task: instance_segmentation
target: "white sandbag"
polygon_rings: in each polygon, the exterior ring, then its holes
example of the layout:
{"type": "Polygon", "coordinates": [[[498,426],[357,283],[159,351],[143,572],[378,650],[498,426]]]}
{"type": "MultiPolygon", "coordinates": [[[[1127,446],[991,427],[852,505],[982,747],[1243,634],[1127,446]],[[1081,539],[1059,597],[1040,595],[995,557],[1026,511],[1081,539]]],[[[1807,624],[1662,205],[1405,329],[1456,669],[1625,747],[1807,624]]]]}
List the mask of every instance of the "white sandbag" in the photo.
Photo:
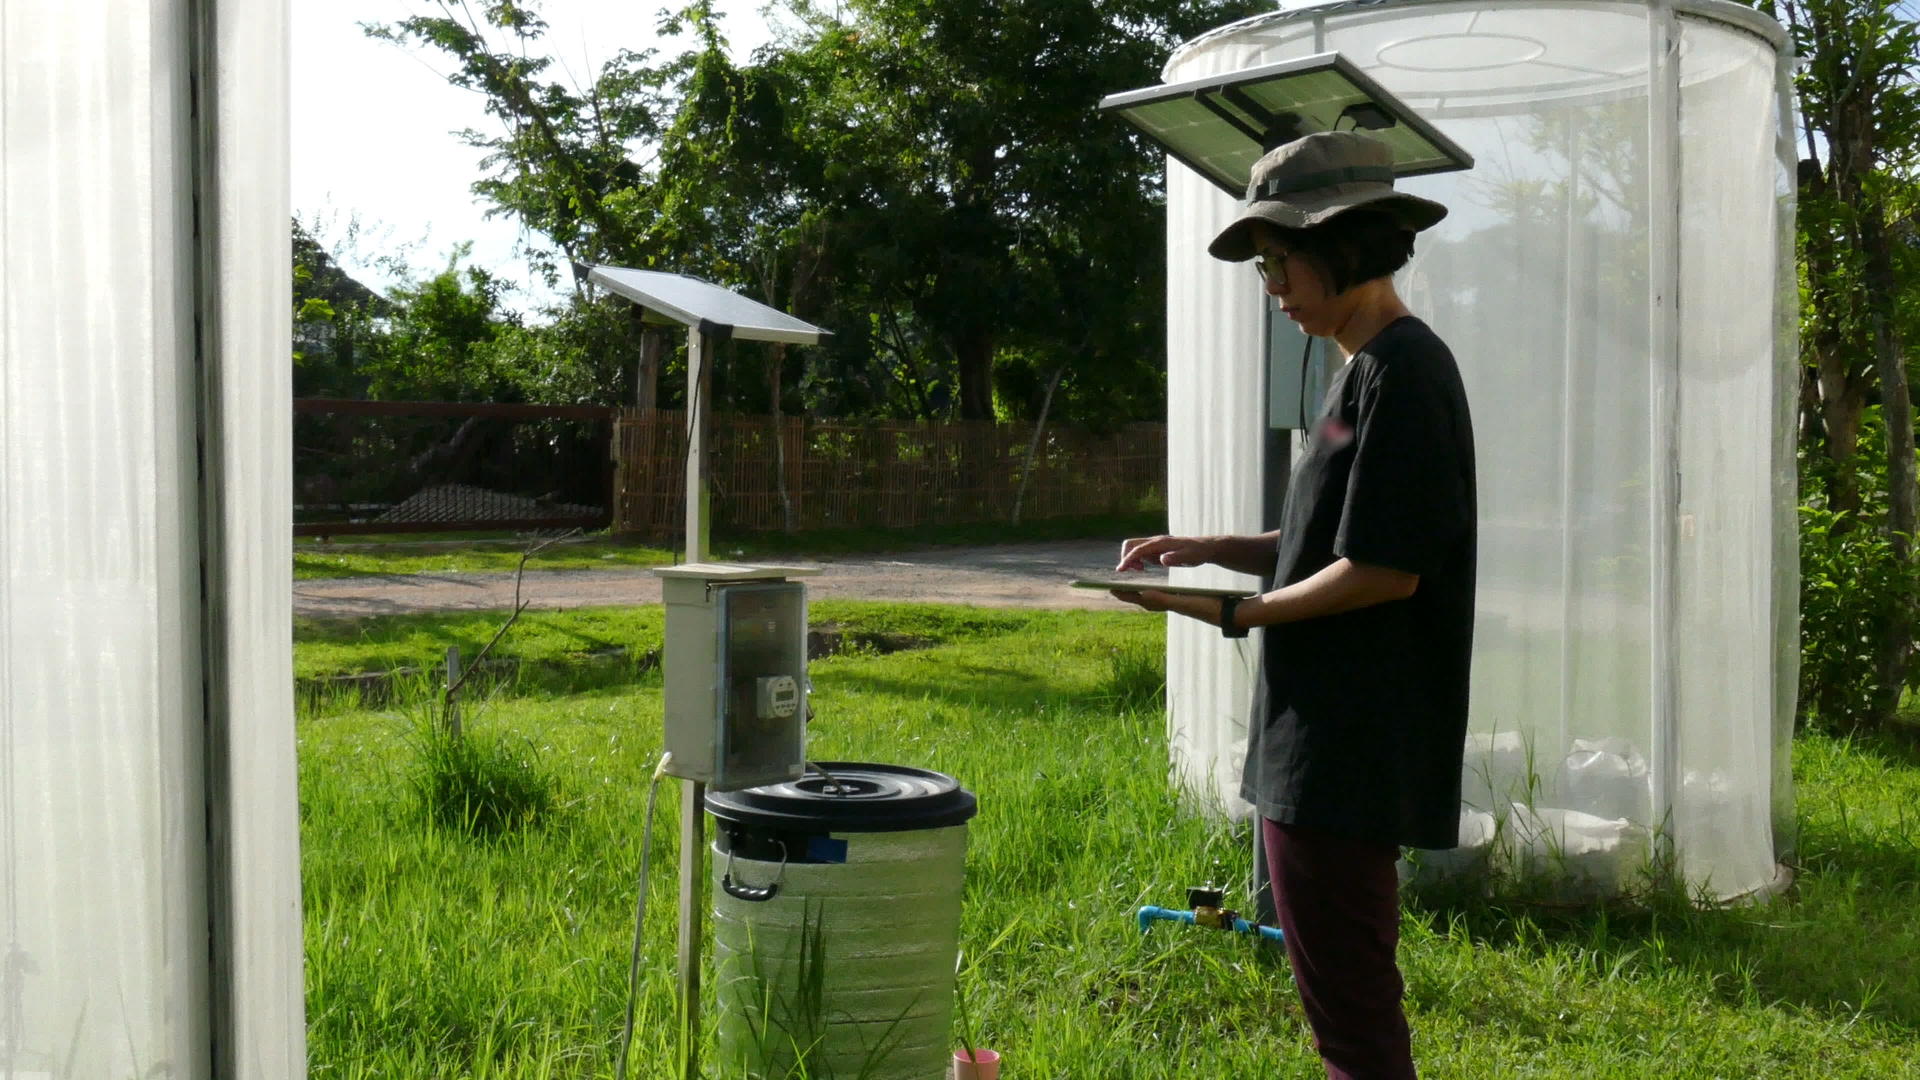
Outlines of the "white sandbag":
{"type": "Polygon", "coordinates": [[[1650,776],[1646,759],[1631,741],[1617,737],[1595,739],[1574,739],[1559,768],[1557,801],[1570,808],[1605,819],[1624,818],[1643,826],[1650,824],[1651,802],[1650,776]]]}

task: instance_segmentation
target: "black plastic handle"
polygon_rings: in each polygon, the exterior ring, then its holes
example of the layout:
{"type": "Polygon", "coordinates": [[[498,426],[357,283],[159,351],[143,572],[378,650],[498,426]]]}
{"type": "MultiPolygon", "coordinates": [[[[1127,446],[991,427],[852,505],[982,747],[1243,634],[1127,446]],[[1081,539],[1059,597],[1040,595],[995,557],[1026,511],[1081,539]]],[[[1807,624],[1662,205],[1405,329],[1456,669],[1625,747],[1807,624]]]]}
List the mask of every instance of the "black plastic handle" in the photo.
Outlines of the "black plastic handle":
{"type": "Polygon", "coordinates": [[[780,885],[778,880],[763,887],[757,887],[734,883],[730,873],[723,875],[722,888],[728,895],[746,902],[763,902],[771,900],[778,892],[780,885]]]}

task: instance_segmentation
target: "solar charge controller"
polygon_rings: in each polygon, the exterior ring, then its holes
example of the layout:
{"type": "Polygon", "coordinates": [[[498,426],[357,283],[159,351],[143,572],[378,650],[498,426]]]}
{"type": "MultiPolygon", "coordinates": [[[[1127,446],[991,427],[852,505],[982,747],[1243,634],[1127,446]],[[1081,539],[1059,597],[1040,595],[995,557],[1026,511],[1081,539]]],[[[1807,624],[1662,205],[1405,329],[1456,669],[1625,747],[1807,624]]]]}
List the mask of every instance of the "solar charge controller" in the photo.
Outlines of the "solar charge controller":
{"type": "Polygon", "coordinates": [[[806,586],[786,578],[811,571],[793,568],[697,563],[655,570],[662,579],[666,618],[665,652],[665,748],[672,756],[666,771],[722,792],[797,779],[803,774],[808,695],[806,586]]]}

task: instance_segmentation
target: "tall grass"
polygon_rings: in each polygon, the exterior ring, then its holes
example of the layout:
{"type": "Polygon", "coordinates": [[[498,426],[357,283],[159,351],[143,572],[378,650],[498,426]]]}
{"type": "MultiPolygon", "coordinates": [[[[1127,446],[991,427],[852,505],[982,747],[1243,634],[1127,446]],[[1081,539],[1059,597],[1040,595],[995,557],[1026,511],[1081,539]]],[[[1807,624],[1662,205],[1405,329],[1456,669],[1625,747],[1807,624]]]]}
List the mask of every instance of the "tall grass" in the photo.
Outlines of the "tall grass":
{"type": "Polygon", "coordinates": [[[436,720],[416,721],[412,736],[414,755],[406,778],[425,821],[472,837],[489,838],[540,824],[551,814],[555,803],[555,780],[542,765],[531,739],[485,728],[456,735],[436,720]]]}
{"type": "MultiPolygon", "coordinates": [[[[948,644],[922,651],[818,661],[810,756],[926,766],[956,775],[981,801],[971,830],[962,936],[974,1038],[1006,1055],[1008,1077],[1149,1080],[1319,1075],[1284,960],[1241,937],[1163,926],[1142,937],[1131,918],[1141,903],[1178,904],[1187,885],[1244,880],[1250,838],[1236,827],[1187,813],[1168,782],[1157,656],[1160,622],[1131,613],[973,613],[901,608],[866,613],[948,644]]],[[[314,1077],[609,1077],[621,1021],[645,786],[660,749],[659,685],[645,681],[563,692],[503,693],[468,721],[526,735],[554,779],[556,799],[542,826],[481,841],[422,823],[406,786],[406,711],[310,711],[300,726],[311,1059],[314,1077]]],[[[1794,893],[1770,906],[1722,911],[1558,912],[1490,901],[1410,902],[1403,923],[1402,957],[1421,1073],[1427,1078],[1919,1077],[1920,990],[1908,970],[1920,947],[1920,754],[1898,739],[1864,744],[1809,736],[1799,743],[1802,866],[1794,893]]],[[[632,1076],[675,1076],[672,879],[678,801],[663,797],[654,851],[632,1076]]],[[[714,1061],[709,1015],[704,1060],[714,1061]]]]}

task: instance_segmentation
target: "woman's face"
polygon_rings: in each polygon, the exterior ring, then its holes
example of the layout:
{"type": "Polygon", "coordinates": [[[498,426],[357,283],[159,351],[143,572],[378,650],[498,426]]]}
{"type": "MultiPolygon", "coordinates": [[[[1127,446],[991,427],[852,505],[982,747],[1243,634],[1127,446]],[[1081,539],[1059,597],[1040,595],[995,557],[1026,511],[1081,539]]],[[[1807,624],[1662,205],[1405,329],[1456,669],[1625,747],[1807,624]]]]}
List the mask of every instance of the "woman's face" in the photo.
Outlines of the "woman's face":
{"type": "Polygon", "coordinates": [[[1250,227],[1256,255],[1256,266],[1260,269],[1267,293],[1279,299],[1282,311],[1306,333],[1315,336],[1330,336],[1345,323],[1350,305],[1342,303],[1344,295],[1330,294],[1322,277],[1307,260],[1287,250],[1278,231],[1262,222],[1253,222],[1250,227]]]}

